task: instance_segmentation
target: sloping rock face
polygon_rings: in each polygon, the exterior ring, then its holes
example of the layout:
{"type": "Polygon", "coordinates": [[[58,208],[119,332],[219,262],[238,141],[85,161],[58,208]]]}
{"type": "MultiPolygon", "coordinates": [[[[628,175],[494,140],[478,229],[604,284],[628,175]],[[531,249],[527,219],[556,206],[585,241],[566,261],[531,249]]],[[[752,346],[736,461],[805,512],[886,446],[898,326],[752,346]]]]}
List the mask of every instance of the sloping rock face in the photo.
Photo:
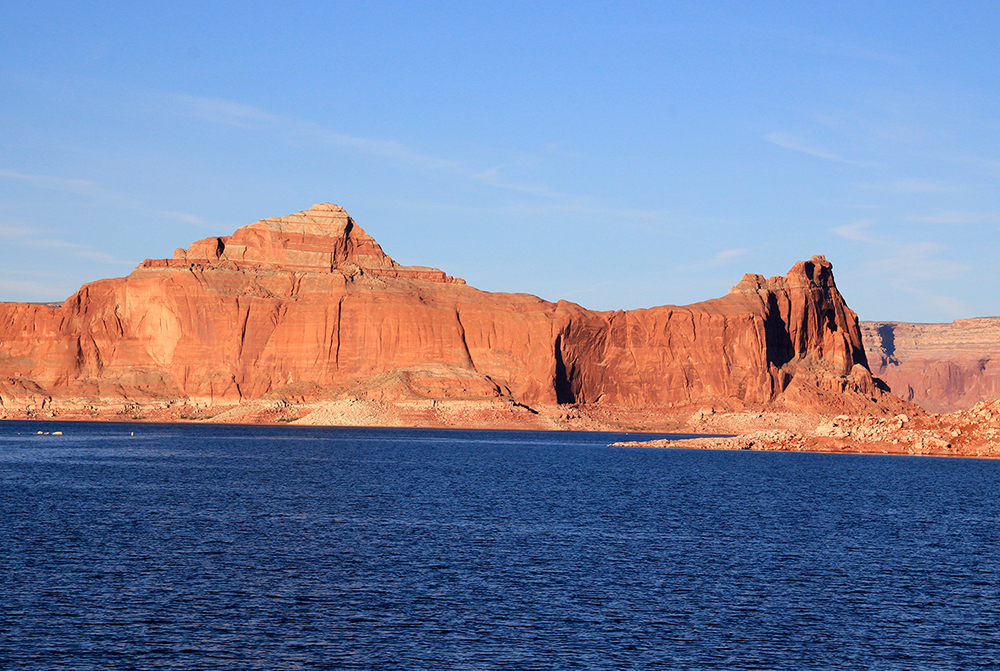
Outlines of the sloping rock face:
{"type": "Polygon", "coordinates": [[[384,402],[422,400],[503,402],[532,407],[562,404],[677,408],[706,404],[732,409],[772,405],[808,412],[893,412],[869,372],[857,319],[835,288],[831,265],[821,255],[795,265],[785,277],[747,276],[724,297],[684,307],[666,306],[637,311],[595,312],[567,302],[551,303],[530,295],[485,293],[434,268],[400,266],[338,206],[329,203],[285,217],[266,219],[238,229],[233,235],[198,241],[167,259],[147,260],[127,277],[86,284],[60,307],[32,304],[0,303],[0,401],[5,412],[31,413],[137,404],[228,406],[267,397],[300,404],[349,397],[384,402]]]}
{"type": "Polygon", "coordinates": [[[868,360],[875,375],[883,379],[897,395],[934,412],[945,413],[969,407],[982,401],[1000,398],[1000,317],[957,320],[949,324],[923,324],[884,322],[861,322],[861,328],[868,360]]]}

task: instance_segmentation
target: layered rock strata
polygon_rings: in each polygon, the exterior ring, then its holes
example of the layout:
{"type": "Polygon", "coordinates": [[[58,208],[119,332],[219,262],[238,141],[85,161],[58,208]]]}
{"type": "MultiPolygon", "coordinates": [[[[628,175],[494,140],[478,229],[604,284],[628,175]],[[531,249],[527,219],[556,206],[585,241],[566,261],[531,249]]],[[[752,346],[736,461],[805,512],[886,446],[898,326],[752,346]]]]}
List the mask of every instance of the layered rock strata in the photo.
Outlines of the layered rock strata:
{"type": "Polygon", "coordinates": [[[722,410],[777,408],[801,412],[893,414],[899,402],[885,395],[869,372],[857,319],[835,287],[831,264],[820,256],[796,264],[784,278],[747,275],[724,297],[687,306],[665,306],[635,311],[595,312],[565,301],[552,303],[530,295],[481,292],[434,268],[400,266],[337,205],[321,204],[290,216],[267,219],[242,227],[230,236],[208,238],[176,251],[171,259],[147,260],[126,277],[88,283],[60,306],[0,303],[0,403],[7,416],[109,415],[155,418],[204,417],[256,402],[283,408],[280,419],[296,419],[329,403],[501,403],[531,414],[544,407],[655,409],[684,414],[700,407],[722,410]]]}
{"type": "Polygon", "coordinates": [[[897,395],[934,412],[950,412],[969,407],[982,401],[1000,398],[1000,317],[957,320],[949,324],[923,324],[888,322],[861,322],[861,330],[868,360],[875,375],[883,379],[897,395]]]}

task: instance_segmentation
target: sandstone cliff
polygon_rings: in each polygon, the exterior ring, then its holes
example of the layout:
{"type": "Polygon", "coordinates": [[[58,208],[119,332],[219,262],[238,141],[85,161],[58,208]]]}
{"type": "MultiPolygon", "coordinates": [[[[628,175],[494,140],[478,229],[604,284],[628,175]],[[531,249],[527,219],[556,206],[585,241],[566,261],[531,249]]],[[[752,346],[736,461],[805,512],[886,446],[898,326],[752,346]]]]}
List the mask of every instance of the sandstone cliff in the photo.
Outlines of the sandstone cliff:
{"type": "Polygon", "coordinates": [[[867,357],[874,374],[883,379],[897,395],[934,412],[950,412],[969,407],[979,402],[1000,398],[1000,317],[958,320],[948,324],[923,324],[880,322],[863,322],[861,326],[867,357]]]}
{"type": "Polygon", "coordinates": [[[784,278],[748,275],[724,297],[688,306],[664,306],[636,311],[594,312],[564,301],[551,303],[530,295],[485,293],[434,268],[400,266],[337,205],[319,204],[306,211],[245,225],[230,236],[208,238],[176,251],[171,259],[147,260],[127,277],[88,283],[60,306],[0,303],[0,403],[7,416],[107,415],[109,407],[124,415],[169,417],[204,416],[207,409],[243,407],[268,400],[290,420],[330,403],[348,400],[376,403],[496,403],[533,412],[546,407],[650,409],[679,412],[765,408],[824,413],[896,413],[898,401],[884,395],[868,370],[857,319],[835,287],[831,264],[820,256],[796,264],[784,278]]]}

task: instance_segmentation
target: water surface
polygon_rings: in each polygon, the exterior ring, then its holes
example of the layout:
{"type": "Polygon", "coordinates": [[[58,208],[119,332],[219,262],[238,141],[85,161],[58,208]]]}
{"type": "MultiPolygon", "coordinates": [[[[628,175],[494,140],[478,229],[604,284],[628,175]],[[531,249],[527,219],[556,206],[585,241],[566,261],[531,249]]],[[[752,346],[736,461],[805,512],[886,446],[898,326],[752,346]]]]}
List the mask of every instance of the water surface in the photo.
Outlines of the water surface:
{"type": "Polygon", "coordinates": [[[1000,461],[789,453],[731,452],[606,447],[624,434],[174,425],[0,422],[0,668],[493,669],[807,669],[811,668],[926,669],[995,668],[1000,662],[1000,461]],[[64,436],[26,435],[62,429],[64,436]]]}

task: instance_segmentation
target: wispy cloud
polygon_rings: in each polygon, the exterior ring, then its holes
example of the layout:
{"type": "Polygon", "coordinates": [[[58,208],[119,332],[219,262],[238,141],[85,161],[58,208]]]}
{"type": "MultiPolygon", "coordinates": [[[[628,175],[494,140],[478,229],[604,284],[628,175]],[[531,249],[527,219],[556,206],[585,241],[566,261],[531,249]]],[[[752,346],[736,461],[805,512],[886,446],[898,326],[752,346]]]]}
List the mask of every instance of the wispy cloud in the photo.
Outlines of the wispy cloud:
{"type": "Polygon", "coordinates": [[[829,149],[803,133],[780,131],[774,131],[765,135],[764,140],[777,146],[828,161],[861,167],[876,168],[882,168],[886,166],[882,162],[849,158],[840,153],[829,149]]]}
{"type": "Polygon", "coordinates": [[[497,188],[548,199],[574,199],[574,195],[557,191],[543,185],[526,183],[509,179],[502,175],[499,170],[494,168],[472,174],[472,179],[485,185],[497,188]]]}
{"type": "Polygon", "coordinates": [[[870,234],[868,230],[874,223],[869,220],[861,220],[831,229],[834,233],[849,240],[873,243],[878,242],[877,238],[870,234]]]}
{"type": "Polygon", "coordinates": [[[770,133],[765,136],[765,140],[780,147],[803,153],[818,158],[830,161],[845,163],[853,163],[853,162],[834,152],[822,148],[818,146],[809,139],[797,134],[776,131],[770,133]]]}
{"type": "MultiPolygon", "coordinates": [[[[363,137],[344,133],[310,121],[274,114],[258,108],[227,100],[169,93],[162,96],[179,114],[244,130],[270,133],[277,137],[295,138],[332,147],[355,151],[388,161],[398,167],[428,175],[435,175],[535,197],[552,202],[561,211],[604,211],[613,216],[645,218],[650,214],[637,210],[604,208],[593,202],[592,197],[562,192],[541,183],[525,181],[510,177],[501,166],[474,167],[462,161],[438,156],[415,149],[392,139],[363,137]]],[[[523,157],[517,164],[522,166],[531,161],[523,157]]],[[[545,151],[551,151],[553,147],[547,146],[545,151]]]]}
{"type": "Polygon", "coordinates": [[[863,138],[867,145],[883,142],[911,144],[926,140],[926,133],[906,120],[895,119],[887,120],[884,115],[871,116],[855,111],[820,112],[810,116],[820,126],[834,132],[857,138],[863,138]]]}
{"type": "Polygon", "coordinates": [[[995,222],[1000,221],[1000,212],[977,212],[955,211],[943,211],[936,214],[930,215],[911,215],[904,218],[908,220],[923,223],[933,224],[956,225],[980,223],[985,222],[995,222]]]}
{"type": "Polygon", "coordinates": [[[956,297],[938,295],[927,292],[922,292],[923,297],[932,304],[954,319],[969,317],[973,314],[967,302],[956,297]]]}
{"type": "Polygon", "coordinates": [[[531,203],[515,202],[504,205],[462,205],[451,202],[436,202],[405,200],[384,201],[394,207],[427,212],[438,212],[459,213],[471,216],[493,215],[499,212],[514,217],[550,217],[554,215],[574,214],[589,218],[603,218],[629,228],[662,234],[663,228],[657,224],[670,216],[668,212],[663,211],[621,208],[608,208],[582,201],[578,202],[569,201],[563,202],[531,203]]]}
{"type": "Polygon", "coordinates": [[[0,225],[0,237],[8,240],[12,244],[41,249],[62,250],[76,257],[89,259],[117,265],[131,265],[131,263],[122,261],[110,255],[95,250],[87,245],[70,241],[46,237],[44,232],[31,229],[18,224],[13,225],[0,225]]]}
{"type": "Polygon", "coordinates": [[[558,203],[532,204],[518,203],[509,206],[505,209],[513,215],[524,216],[541,216],[559,213],[569,213],[595,217],[618,218],[626,218],[631,220],[652,221],[665,216],[662,212],[646,210],[608,208],[594,205],[588,202],[578,202],[569,201],[558,203]]]}
{"type": "Polygon", "coordinates": [[[947,250],[939,244],[925,241],[903,242],[890,236],[881,236],[874,233],[872,229],[876,222],[869,220],[862,220],[830,229],[833,233],[849,240],[866,243],[878,251],[878,257],[867,264],[876,275],[926,279],[954,279],[971,270],[968,265],[940,257],[947,250]]]}
{"type": "Polygon", "coordinates": [[[106,253],[97,251],[86,245],[69,241],[56,239],[34,238],[28,238],[23,240],[23,244],[36,248],[65,250],[74,256],[81,258],[85,258],[109,263],[123,265],[132,265],[128,262],[122,261],[106,253]]]}
{"type": "Polygon", "coordinates": [[[0,237],[10,237],[27,236],[32,234],[31,230],[21,225],[0,225],[0,237]]]}
{"type": "Polygon", "coordinates": [[[881,190],[903,194],[946,194],[959,192],[965,190],[963,186],[927,179],[906,179],[882,183],[859,184],[859,187],[865,189],[881,190]]]}
{"type": "Polygon", "coordinates": [[[204,120],[249,130],[260,129],[272,124],[280,122],[280,117],[263,111],[254,107],[223,99],[209,98],[179,94],[165,94],[166,98],[179,103],[179,109],[188,116],[204,120]]]}
{"type": "Polygon", "coordinates": [[[575,298],[584,295],[590,294],[602,288],[615,284],[614,281],[609,280],[602,282],[583,288],[579,288],[561,292],[561,296],[566,299],[575,298]]]}
{"type": "Polygon", "coordinates": [[[61,288],[55,285],[39,282],[20,280],[15,280],[0,278],[0,293],[21,297],[25,296],[37,298],[46,298],[61,294],[61,288]]]}
{"type": "Polygon", "coordinates": [[[714,266],[721,266],[733,259],[743,256],[748,253],[749,250],[745,248],[734,248],[732,249],[723,250],[715,254],[710,264],[714,266]]]}
{"type": "Polygon", "coordinates": [[[199,216],[187,213],[174,211],[157,210],[155,213],[165,218],[197,226],[202,228],[206,228],[214,230],[219,230],[220,226],[199,216]]]}
{"type": "Polygon", "coordinates": [[[9,170],[0,169],[0,178],[16,180],[34,187],[58,192],[84,196],[101,203],[128,210],[154,213],[164,218],[214,229],[219,227],[196,215],[177,211],[159,210],[150,207],[139,199],[104,188],[91,180],[60,177],[56,176],[27,174],[9,170]]]}
{"type": "Polygon", "coordinates": [[[897,282],[895,287],[903,292],[917,296],[924,305],[932,306],[951,319],[969,318],[975,313],[970,309],[968,302],[957,297],[939,294],[914,285],[897,282]]]}
{"type": "Polygon", "coordinates": [[[916,242],[895,246],[888,246],[886,255],[870,264],[879,274],[913,278],[943,280],[957,278],[971,270],[968,265],[937,257],[943,249],[939,244],[928,242],[916,242]]]}
{"type": "Polygon", "coordinates": [[[20,181],[39,188],[81,195],[92,196],[102,195],[107,193],[93,182],[88,180],[57,177],[53,176],[25,174],[13,171],[0,169],[0,177],[20,181]]]}
{"type": "Polygon", "coordinates": [[[461,174],[471,179],[486,181],[496,176],[487,172],[477,172],[458,161],[436,157],[413,149],[391,139],[370,138],[346,134],[312,122],[271,113],[255,107],[228,100],[169,93],[162,95],[180,114],[205,121],[251,131],[269,131],[320,142],[326,145],[355,150],[391,160],[404,167],[427,172],[451,172],[461,174]]]}
{"type": "Polygon", "coordinates": [[[874,62],[900,64],[907,63],[906,59],[897,54],[879,47],[851,41],[837,40],[820,35],[788,31],[784,33],[784,38],[801,50],[813,54],[834,56],[874,62]]]}

